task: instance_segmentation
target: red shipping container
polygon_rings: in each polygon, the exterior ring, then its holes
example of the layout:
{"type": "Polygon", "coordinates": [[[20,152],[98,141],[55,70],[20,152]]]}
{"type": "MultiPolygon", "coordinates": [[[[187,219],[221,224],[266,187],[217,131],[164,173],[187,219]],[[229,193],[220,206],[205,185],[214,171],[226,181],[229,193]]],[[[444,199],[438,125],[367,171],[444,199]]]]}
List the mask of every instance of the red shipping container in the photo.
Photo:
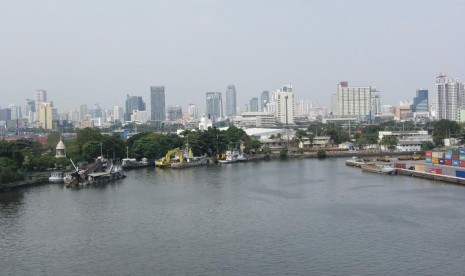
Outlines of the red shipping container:
{"type": "Polygon", "coordinates": [[[465,167],[465,161],[460,161],[460,167],[465,167]]]}
{"type": "Polygon", "coordinates": [[[430,173],[435,174],[441,174],[442,176],[442,169],[440,169],[430,168],[429,171],[430,173]]]}
{"type": "Polygon", "coordinates": [[[394,163],[394,166],[395,168],[406,169],[406,164],[404,163],[394,163]]]}
{"type": "Polygon", "coordinates": [[[426,151],[425,155],[427,156],[425,157],[432,157],[432,151],[426,151]]]}
{"type": "Polygon", "coordinates": [[[452,160],[450,159],[445,159],[445,165],[450,166],[452,166],[452,160]]]}

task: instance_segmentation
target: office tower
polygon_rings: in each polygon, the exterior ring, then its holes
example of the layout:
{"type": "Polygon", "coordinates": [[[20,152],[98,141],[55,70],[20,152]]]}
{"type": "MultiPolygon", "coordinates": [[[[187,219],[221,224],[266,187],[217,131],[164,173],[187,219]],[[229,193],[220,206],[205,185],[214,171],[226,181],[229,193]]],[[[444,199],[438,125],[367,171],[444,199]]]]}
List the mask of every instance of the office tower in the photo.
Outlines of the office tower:
{"type": "Polygon", "coordinates": [[[295,102],[295,116],[304,117],[309,116],[312,108],[312,104],[310,101],[306,100],[300,100],[295,102]]]}
{"type": "Polygon", "coordinates": [[[146,109],[146,105],[143,101],[141,96],[131,96],[127,95],[127,98],[125,104],[126,107],[125,112],[125,119],[126,121],[130,121],[131,119],[131,114],[132,116],[134,110],[141,111],[145,111],[146,109]]]}
{"type": "Polygon", "coordinates": [[[445,119],[456,121],[460,120],[459,119],[460,108],[465,108],[464,84],[459,82],[458,78],[454,78],[446,76],[445,74],[441,74],[436,80],[435,89],[435,105],[436,119],[440,120],[445,119]]]}
{"type": "Polygon", "coordinates": [[[182,115],[183,115],[182,111],[182,107],[178,106],[169,106],[167,112],[168,110],[168,121],[175,121],[179,119],[182,119],[182,115]]]}
{"type": "Polygon", "coordinates": [[[189,114],[191,119],[197,119],[199,118],[198,113],[198,107],[194,104],[189,104],[188,109],[188,114],[189,114]]]}
{"type": "Polygon", "coordinates": [[[42,102],[47,102],[47,92],[44,90],[36,90],[36,105],[42,102]]]}
{"type": "Polygon", "coordinates": [[[380,115],[381,113],[381,98],[380,91],[374,88],[372,88],[371,97],[371,117],[372,121],[374,119],[376,115],[380,115]]]}
{"type": "Polygon", "coordinates": [[[96,103],[93,107],[92,106],[88,112],[91,116],[93,118],[98,118],[102,117],[102,112],[100,107],[98,103],[96,103]]]}
{"type": "Polygon", "coordinates": [[[372,112],[372,90],[370,86],[348,86],[348,82],[342,80],[337,86],[338,112],[338,117],[354,117],[362,121],[370,121],[372,112]]]}
{"type": "Polygon", "coordinates": [[[337,93],[333,93],[332,95],[331,93],[331,112],[330,110],[331,115],[336,116],[338,116],[338,100],[337,93]]]}
{"type": "Polygon", "coordinates": [[[36,111],[36,106],[34,101],[29,99],[26,99],[23,108],[23,118],[24,118],[28,119],[29,123],[32,123],[34,120],[34,114],[36,111]]]}
{"type": "Polygon", "coordinates": [[[124,111],[123,107],[117,106],[115,106],[113,110],[113,114],[114,122],[123,122],[124,120],[124,111]]]}
{"type": "Polygon", "coordinates": [[[250,112],[258,112],[259,110],[258,99],[257,97],[253,97],[250,101],[250,112]]]}
{"type": "Polygon", "coordinates": [[[16,105],[17,104],[11,104],[10,103],[9,108],[11,111],[11,120],[16,120],[22,118],[22,116],[21,107],[16,105]]]}
{"type": "Polygon", "coordinates": [[[38,107],[38,119],[39,127],[45,129],[49,129],[47,130],[53,129],[52,118],[53,115],[52,106],[49,102],[40,102],[39,106],[38,107]]]}
{"type": "Polygon", "coordinates": [[[8,108],[3,108],[5,109],[0,109],[0,121],[6,121],[11,120],[11,110],[8,108]]]}
{"type": "Polygon", "coordinates": [[[81,105],[80,108],[80,113],[79,111],[80,118],[79,116],[80,120],[84,120],[88,114],[88,109],[87,105],[81,105]]]}
{"type": "Polygon", "coordinates": [[[413,103],[411,106],[411,111],[414,112],[427,112],[429,111],[428,94],[428,90],[426,89],[420,89],[416,91],[416,97],[413,98],[413,103]]]}
{"type": "Polygon", "coordinates": [[[294,95],[292,91],[292,85],[286,85],[281,88],[273,93],[273,100],[276,108],[275,115],[278,121],[279,122],[285,125],[294,125],[294,95]]]}
{"type": "Polygon", "coordinates": [[[222,99],[221,92],[207,92],[206,95],[206,111],[207,117],[209,116],[216,119],[222,117],[222,99]]]}
{"type": "Polygon", "coordinates": [[[68,122],[71,123],[75,123],[79,121],[79,112],[74,108],[72,109],[68,112],[68,122]]]}
{"type": "Polygon", "coordinates": [[[226,108],[226,114],[224,114],[228,117],[237,115],[236,114],[236,93],[235,86],[233,85],[229,85],[227,86],[226,95],[226,104],[225,102],[226,108]]]}
{"type": "Polygon", "coordinates": [[[163,86],[152,86],[151,89],[151,120],[154,121],[164,121],[165,119],[165,87],[163,86]]]}
{"type": "Polygon", "coordinates": [[[262,111],[266,111],[267,104],[271,101],[270,100],[269,91],[264,91],[261,93],[260,102],[260,110],[262,111]]]}

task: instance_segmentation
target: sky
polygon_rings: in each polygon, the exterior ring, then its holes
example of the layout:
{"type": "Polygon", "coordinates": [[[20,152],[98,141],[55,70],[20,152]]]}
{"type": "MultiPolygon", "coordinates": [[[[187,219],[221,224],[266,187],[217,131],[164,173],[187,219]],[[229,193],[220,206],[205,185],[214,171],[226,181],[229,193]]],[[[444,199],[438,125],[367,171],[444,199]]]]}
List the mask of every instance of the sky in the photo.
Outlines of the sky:
{"type": "Polygon", "coordinates": [[[435,78],[442,72],[465,81],[465,15],[465,0],[378,0],[281,0],[233,0],[139,1],[105,0],[0,0],[0,107],[5,107],[12,103],[23,105],[25,98],[34,99],[35,90],[44,89],[61,113],[84,104],[93,105],[97,102],[103,109],[111,109],[114,105],[124,106],[126,95],[139,96],[150,106],[150,86],[165,85],[166,106],[180,105],[185,109],[189,103],[197,104],[203,113],[205,105],[205,92],[225,92],[228,84],[236,86],[238,107],[242,107],[264,90],[273,91],[286,84],[292,83],[296,99],[307,99],[320,106],[330,106],[330,96],[340,81],[348,81],[350,85],[374,86],[381,91],[381,104],[397,104],[401,100],[413,99],[416,89],[427,88],[433,98],[435,78]]]}

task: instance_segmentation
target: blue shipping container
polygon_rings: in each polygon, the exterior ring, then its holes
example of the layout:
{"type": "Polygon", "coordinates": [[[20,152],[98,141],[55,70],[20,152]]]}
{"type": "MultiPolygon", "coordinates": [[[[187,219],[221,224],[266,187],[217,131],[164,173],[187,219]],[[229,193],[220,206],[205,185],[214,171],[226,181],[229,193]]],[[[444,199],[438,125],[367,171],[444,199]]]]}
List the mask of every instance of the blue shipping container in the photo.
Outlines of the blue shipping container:
{"type": "Polygon", "coordinates": [[[459,167],[460,165],[460,164],[459,160],[452,160],[452,166],[454,166],[459,167]]]}
{"type": "Polygon", "coordinates": [[[445,159],[452,159],[452,153],[450,152],[446,152],[445,155],[445,159]]]}
{"type": "Polygon", "coordinates": [[[444,165],[445,163],[445,159],[441,158],[439,158],[439,164],[444,165]]]}
{"type": "Polygon", "coordinates": [[[465,171],[461,171],[457,170],[456,173],[456,177],[465,178],[465,171]]]}
{"type": "Polygon", "coordinates": [[[460,154],[464,154],[465,156],[465,149],[459,149],[460,154]]]}
{"type": "Polygon", "coordinates": [[[432,158],[430,157],[426,157],[425,159],[425,163],[432,163],[432,158]]]}

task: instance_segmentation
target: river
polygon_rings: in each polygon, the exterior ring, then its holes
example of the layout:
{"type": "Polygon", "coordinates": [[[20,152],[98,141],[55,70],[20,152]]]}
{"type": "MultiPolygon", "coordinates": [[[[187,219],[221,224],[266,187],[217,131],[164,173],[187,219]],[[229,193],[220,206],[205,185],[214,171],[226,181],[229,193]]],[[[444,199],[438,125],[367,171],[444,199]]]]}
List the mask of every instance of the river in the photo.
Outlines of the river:
{"type": "Polygon", "coordinates": [[[193,168],[182,170],[163,170],[152,168],[128,171],[126,179],[114,183],[74,190],[56,184],[0,193],[0,275],[273,275],[463,275],[465,268],[465,187],[402,176],[385,176],[362,172],[358,169],[345,166],[343,159],[301,160],[253,162],[193,168]]]}

